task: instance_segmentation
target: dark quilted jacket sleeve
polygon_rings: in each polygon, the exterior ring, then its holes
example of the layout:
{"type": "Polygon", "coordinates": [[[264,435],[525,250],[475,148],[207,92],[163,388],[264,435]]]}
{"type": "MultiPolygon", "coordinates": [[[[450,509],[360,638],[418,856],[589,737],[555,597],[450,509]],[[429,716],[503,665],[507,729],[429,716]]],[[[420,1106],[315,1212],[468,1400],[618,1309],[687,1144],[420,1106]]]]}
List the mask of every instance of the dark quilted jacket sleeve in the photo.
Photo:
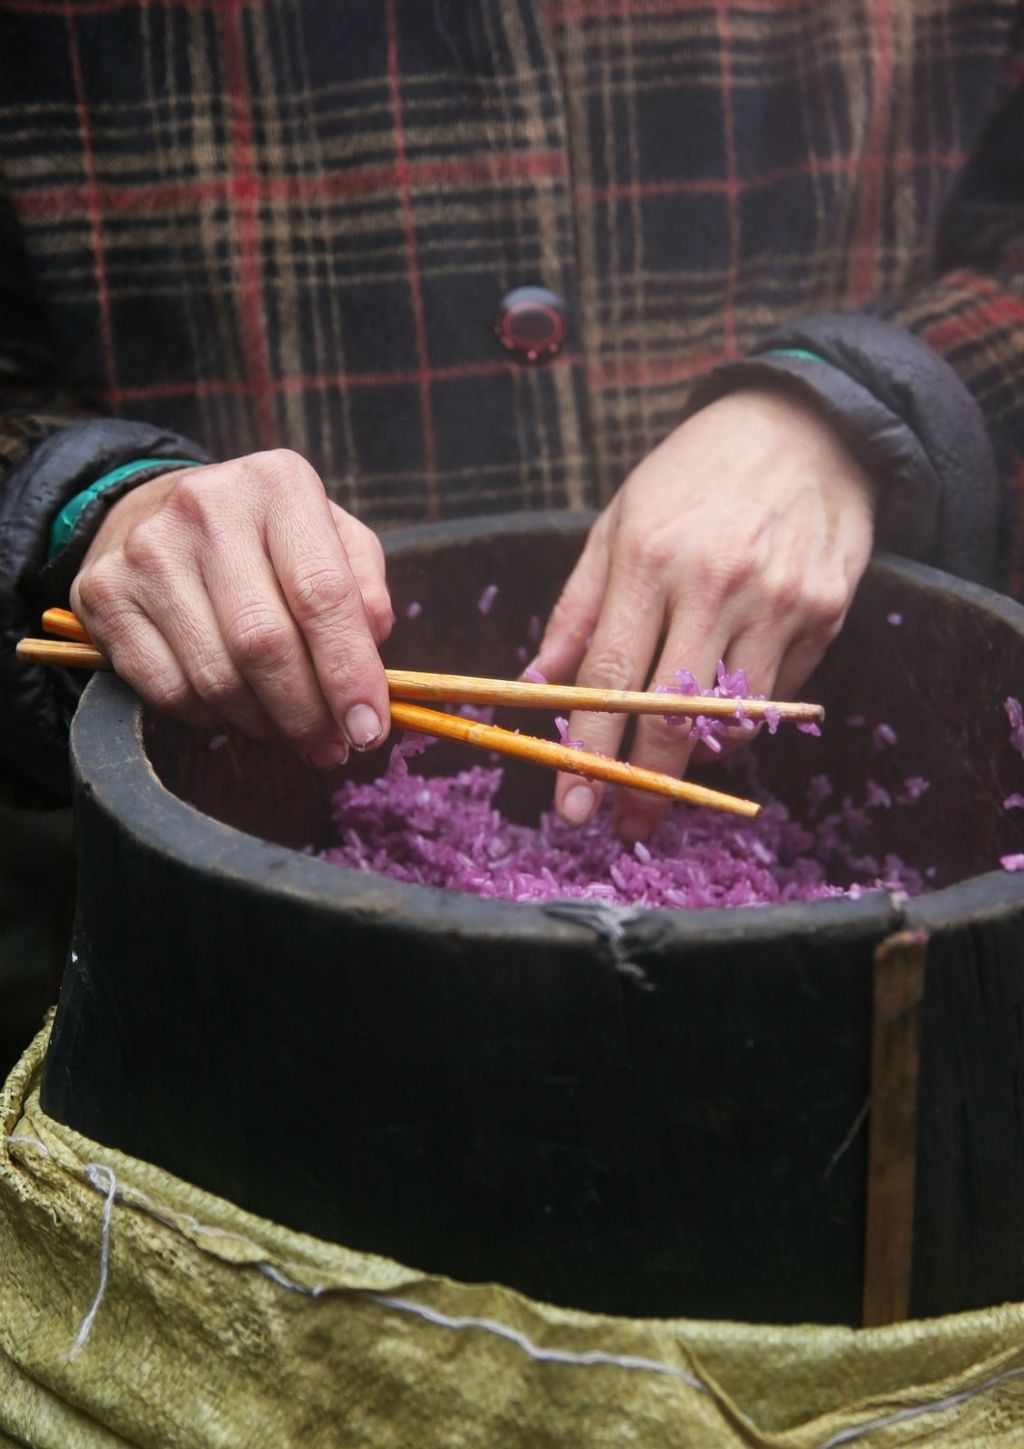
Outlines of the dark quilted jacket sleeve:
{"type": "Polygon", "coordinates": [[[1024,517],[1019,506],[1024,484],[1024,86],[1017,86],[995,118],[969,165],[937,238],[932,268],[912,294],[861,313],[803,317],[773,332],[751,357],[726,364],[707,376],[694,392],[693,407],[735,388],[756,383],[787,387],[817,404],[880,483],[877,543],[1019,596],[1024,592],[1024,517]]]}
{"type": "Polygon", "coordinates": [[[48,565],[47,558],[51,524],[63,505],[110,469],[139,458],[189,458],[205,462],[206,454],[190,441],[145,424],[92,417],[86,408],[55,386],[56,367],[45,334],[15,221],[0,183],[0,601],[0,798],[11,804],[46,808],[68,803],[67,722],[76,704],[82,682],[64,671],[20,664],[13,653],[19,637],[38,632],[40,614],[46,606],[64,604],[80,559],[105,510],[120,494],[112,490],[85,509],[67,547],[48,565]]]}
{"type": "Polygon", "coordinates": [[[989,431],[979,406],[950,366],[922,341],[901,327],[868,315],[836,313],[803,318],[767,337],[759,354],[720,367],[697,387],[692,405],[703,406],[717,396],[743,386],[777,386],[800,396],[824,414],[878,485],[875,544],[991,586],[996,580],[995,564],[998,522],[998,483],[989,431]]]}
{"type": "Polygon", "coordinates": [[[934,279],[924,282],[914,295],[885,310],[885,316],[915,336],[949,363],[984,415],[994,448],[1002,495],[997,578],[1000,585],[1018,597],[1024,594],[1024,517],[1020,506],[1024,480],[1024,43],[1017,57],[1019,86],[990,127],[987,137],[966,173],[956,201],[943,227],[934,279]]]}

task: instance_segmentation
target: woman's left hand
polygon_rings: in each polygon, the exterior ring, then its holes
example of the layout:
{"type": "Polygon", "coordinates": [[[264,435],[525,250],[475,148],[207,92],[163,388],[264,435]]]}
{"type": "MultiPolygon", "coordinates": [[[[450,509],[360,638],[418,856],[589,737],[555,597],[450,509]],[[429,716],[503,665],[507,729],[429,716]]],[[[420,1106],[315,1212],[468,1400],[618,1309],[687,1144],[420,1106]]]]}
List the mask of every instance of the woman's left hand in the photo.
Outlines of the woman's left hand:
{"type": "MultiPolygon", "coordinates": [[[[704,688],[714,683],[717,660],[746,671],[752,692],[772,698],[794,697],[840,629],[872,550],[874,483],[827,421],[814,408],[779,391],[749,389],[728,395],[690,417],[638,465],[596,522],[547,625],[534,666],[549,679],[599,687],[635,689],[673,683],[674,670],[688,668],[704,688]]],[[[638,720],[631,763],[681,776],[693,749],[686,729],[653,716],[638,720]]],[[[668,808],[665,800],[639,791],[618,791],[615,803],[616,827],[626,839],[646,839],[668,808]]],[[[621,715],[577,713],[569,720],[569,734],[601,753],[617,755],[627,719],[621,715]]],[[[588,820],[601,801],[603,785],[562,774],[556,784],[556,807],[573,824],[588,820]]]]}

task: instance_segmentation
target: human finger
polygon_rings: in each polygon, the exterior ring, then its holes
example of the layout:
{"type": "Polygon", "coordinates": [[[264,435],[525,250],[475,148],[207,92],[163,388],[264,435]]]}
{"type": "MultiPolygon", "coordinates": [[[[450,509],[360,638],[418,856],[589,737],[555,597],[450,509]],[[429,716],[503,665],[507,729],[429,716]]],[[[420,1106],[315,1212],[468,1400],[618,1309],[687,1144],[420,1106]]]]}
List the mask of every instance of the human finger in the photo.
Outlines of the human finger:
{"type": "MultiPolygon", "coordinates": [[[[677,607],[651,680],[653,687],[679,688],[676,671],[687,670],[702,691],[715,683],[717,662],[729,653],[729,633],[727,621],[720,615],[710,615],[693,608],[677,607]]],[[[629,757],[629,763],[681,779],[698,744],[695,722],[668,715],[638,716],[629,757]]],[[[616,829],[626,840],[646,840],[665,816],[670,802],[649,792],[620,788],[615,791],[613,816],[616,829]]]]}
{"type": "Polygon", "coordinates": [[[775,697],[786,699],[797,697],[810,676],[823,659],[828,647],[827,642],[814,635],[798,634],[788,644],[779,663],[774,690],[775,697]]]}
{"type": "Polygon", "coordinates": [[[214,728],[225,723],[222,714],[199,697],[172,648],[161,631],[142,610],[134,607],[123,607],[117,616],[95,615],[75,585],[70,593],[72,608],[85,625],[91,637],[107,656],[118,676],[131,686],[149,707],[194,727],[214,728]]]}
{"type": "Polygon", "coordinates": [[[194,695],[218,723],[226,724],[253,739],[269,738],[276,732],[270,711],[234,659],[214,602],[203,588],[176,594],[172,607],[150,610],[155,623],[175,658],[194,695]]]}
{"type": "MultiPolygon", "coordinates": [[[[626,561],[611,566],[608,589],[590,641],[575,677],[581,686],[609,689],[637,689],[642,687],[661,632],[665,606],[659,589],[649,576],[626,561]]],[[[573,711],[568,720],[567,738],[582,740],[587,749],[613,757],[618,754],[627,720],[622,714],[573,711]]],[[[560,773],[555,782],[555,808],[569,823],[582,824],[589,820],[602,802],[605,786],[600,782],[560,773]]]]}
{"type": "Polygon", "coordinates": [[[229,724],[252,738],[265,738],[275,733],[271,722],[245,681],[223,659],[224,651],[219,628],[203,584],[195,571],[177,572],[160,551],[150,550],[145,537],[129,543],[127,557],[109,556],[79,573],[71,589],[71,603],[98,646],[108,655],[116,672],[153,708],[168,713],[188,724],[207,727],[229,724]],[[133,553],[140,548],[145,549],[145,568],[132,569],[133,553]]]}
{"type": "Polygon", "coordinates": [[[395,618],[389,591],[386,582],[386,565],[383,548],[379,538],[375,532],[332,501],[329,506],[336,529],[358,585],[375,643],[379,646],[389,637],[395,618]]]}
{"type": "Polygon", "coordinates": [[[390,726],[387,684],[362,595],[345,549],[322,493],[323,509],[313,506],[272,513],[267,520],[266,543],[268,556],[289,612],[304,642],[327,710],[347,743],[358,750],[371,749],[385,738],[390,726]]]}
{"type": "Polygon", "coordinates": [[[602,608],[610,566],[609,543],[610,519],[606,513],[592,527],[580,556],[547,620],[536,656],[529,667],[553,682],[563,682],[575,679],[588,648],[602,608]]]}
{"type": "Polygon", "coordinates": [[[324,769],[343,763],[349,752],[325,701],[304,640],[290,612],[262,543],[212,554],[206,561],[206,577],[216,618],[218,648],[207,670],[212,679],[224,681],[221,687],[230,700],[243,688],[272,722],[274,731],[284,737],[301,757],[324,769]]]}

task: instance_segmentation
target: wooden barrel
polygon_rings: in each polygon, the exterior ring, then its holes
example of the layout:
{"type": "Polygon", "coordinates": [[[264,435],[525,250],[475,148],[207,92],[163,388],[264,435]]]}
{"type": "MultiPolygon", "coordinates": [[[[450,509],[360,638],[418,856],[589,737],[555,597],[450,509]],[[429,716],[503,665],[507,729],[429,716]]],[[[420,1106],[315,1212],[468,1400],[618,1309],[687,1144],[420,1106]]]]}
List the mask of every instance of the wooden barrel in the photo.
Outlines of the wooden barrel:
{"type": "MultiPolygon", "coordinates": [[[[1024,689],[1024,608],[925,568],[891,559],[874,562],[840,640],[804,693],[829,710],[822,740],[782,732],[755,745],[766,782],[794,805],[819,771],[858,799],[869,776],[890,791],[911,774],[931,781],[915,809],[887,811],[878,845],[934,868],[933,893],[908,902],[886,894],[738,910],[636,910],[617,920],[398,884],[302,854],[328,839],[330,791],[343,779],[305,769],[283,748],[233,739],[214,749],[209,736],[145,717],[132,693],[111,676],[92,681],[73,725],[80,877],[76,930],[45,1072],[44,1108],[60,1120],[285,1224],[464,1280],[497,1280],[554,1303],[620,1314],[832,1322],[939,1313],[1024,1298],[1024,878],[999,869],[999,856],[1021,847],[1021,815],[1002,807],[1023,781],[1001,700],[1024,689]],[[884,722],[898,742],[880,753],[872,734],[884,722]]],[[[386,654],[392,664],[473,673],[516,673],[532,615],[544,615],[583,541],[582,519],[522,516],[399,532],[386,541],[398,623],[386,654]],[[476,602],[492,582],[499,590],[488,614],[476,602]]],[[[548,800],[550,776],[528,768],[508,770],[506,799],[525,816],[548,800]]],[[[446,770],[468,763],[456,747],[437,746],[425,763],[446,770]]],[[[387,751],[357,768],[378,771],[387,751]]]]}

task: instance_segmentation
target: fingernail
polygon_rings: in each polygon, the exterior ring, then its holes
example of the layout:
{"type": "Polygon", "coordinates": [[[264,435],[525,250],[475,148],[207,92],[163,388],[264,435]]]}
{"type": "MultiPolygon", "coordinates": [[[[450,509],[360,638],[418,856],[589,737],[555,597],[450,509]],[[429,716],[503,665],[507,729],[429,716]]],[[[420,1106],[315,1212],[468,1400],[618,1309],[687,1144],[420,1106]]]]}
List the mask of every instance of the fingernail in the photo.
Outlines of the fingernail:
{"type": "Polygon", "coordinates": [[[342,740],[334,740],[307,753],[306,758],[310,764],[319,769],[330,769],[343,764],[348,760],[349,748],[342,740]]]}
{"type": "Polygon", "coordinates": [[[373,708],[364,703],[359,703],[349,709],[345,717],[345,728],[353,747],[358,750],[365,750],[377,740],[383,732],[380,720],[373,708]]]}
{"type": "Polygon", "coordinates": [[[596,802],[593,791],[586,786],[581,784],[572,786],[567,793],[563,800],[560,813],[569,823],[580,825],[589,820],[594,810],[596,802]]]}

